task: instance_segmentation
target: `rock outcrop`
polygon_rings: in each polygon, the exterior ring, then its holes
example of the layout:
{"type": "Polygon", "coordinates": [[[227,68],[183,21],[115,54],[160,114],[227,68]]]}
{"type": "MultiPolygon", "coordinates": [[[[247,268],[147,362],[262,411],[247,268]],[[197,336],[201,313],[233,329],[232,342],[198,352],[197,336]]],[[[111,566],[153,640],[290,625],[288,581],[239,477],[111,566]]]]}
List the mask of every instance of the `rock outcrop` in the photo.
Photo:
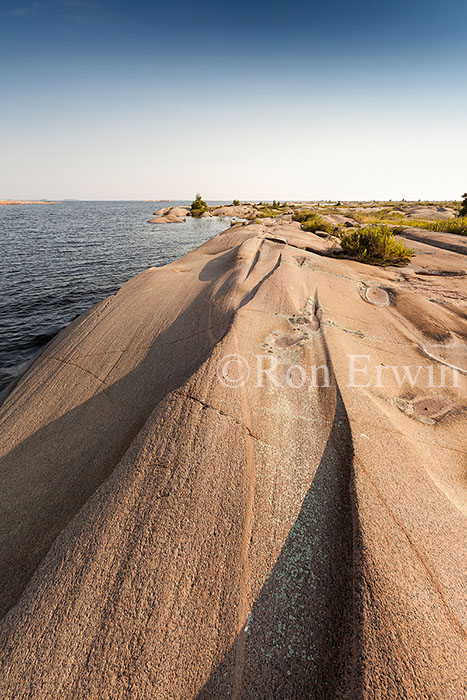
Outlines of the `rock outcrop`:
{"type": "Polygon", "coordinates": [[[465,460],[466,352],[465,255],[413,240],[416,256],[408,268],[379,268],[325,256],[324,241],[286,221],[234,226],[171,265],[146,270],[74,322],[48,346],[1,407],[1,421],[0,692],[1,700],[50,699],[216,700],[262,698],[344,700],[457,700],[464,696],[466,671],[465,538],[466,497],[465,460]],[[428,378],[400,385],[392,367],[420,367],[428,378]],[[451,386],[452,367],[457,367],[458,386],[451,386]],[[439,387],[441,371],[446,371],[445,387],[439,387]]]}
{"type": "Polygon", "coordinates": [[[182,223],[185,217],[191,215],[189,208],[174,206],[176,207],[170,207],[162,208],[156,211],[155,215],[152,219],[148,220],[148,223],[153,223],[157,224],[162,223],[182,223]]]}
{"type": "Polygon", "coordinates": [[[254,215],[258,213],[254,206],[250,204],[246,204],[242,205],[227,205],[209,209],[212,216],[226,217],[247,218],[254,215]]]}
{"type": "Polygon", "coordinates": [[[437,220],[439,221],[453,219],[457,214],[456,210],[455,210],[450,207],[432,206],[414,206],[408,209],[406,217],[416,219],[437,220]]]}

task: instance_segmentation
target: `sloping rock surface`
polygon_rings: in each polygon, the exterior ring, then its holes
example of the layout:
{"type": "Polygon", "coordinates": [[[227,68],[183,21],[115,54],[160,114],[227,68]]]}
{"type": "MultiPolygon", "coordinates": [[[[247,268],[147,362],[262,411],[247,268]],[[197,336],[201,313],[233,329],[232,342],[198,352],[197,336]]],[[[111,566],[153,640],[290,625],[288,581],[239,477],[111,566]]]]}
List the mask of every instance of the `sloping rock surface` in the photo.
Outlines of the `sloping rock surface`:
{"type": "Polygon", "coordinates": [[[286,222],[234,226],[175,263],[143,272],[69,326],[50,344],[1,406],[0,693],[2,700],[45,699],[280,699],[457,700],[465,695],[466,623],[466,519],[465,434],[466,378],[465,255],[412,241],[417,254],[409,268],[378,268],[322,255],[322,240],[286,222]],[[419,367],[435,379],[400,384],[391,366],[419,367]],[[351,386],[350,362],[362,370],[351,386]],[[451,386],[451,366],[458,367],[458,387],[451,386]],[[443,367],[447,386],[439,387],[443,367]]]}

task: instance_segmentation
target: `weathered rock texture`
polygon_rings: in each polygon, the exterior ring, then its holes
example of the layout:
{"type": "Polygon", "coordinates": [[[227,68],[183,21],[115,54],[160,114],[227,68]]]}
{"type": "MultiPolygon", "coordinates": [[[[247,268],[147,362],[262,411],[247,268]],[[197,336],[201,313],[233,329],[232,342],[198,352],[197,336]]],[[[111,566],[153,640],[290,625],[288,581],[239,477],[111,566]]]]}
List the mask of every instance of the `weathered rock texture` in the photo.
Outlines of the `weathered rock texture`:
{"type": "Polygon", "coordinates": [[[68,327],[47,347],[1,408],[1,456],[0,643],[2,700],[45,699],[217,700],[276,699],[459,700],[465,693],[466,624],[465,541],[465,424],[466,384],[465,255],[413,241],[417,254],[410,267],[381,269],[323,256],[323,240],[284,220],[280,224],[235,226],[171,265],[145,271],[68,327]],[[460,366],[459,387],[430,388],[425,380],[400,387],[388,365],[433,367],[435,384],[446,365],[460,366]],[[300,364],[308,371],[308,383],[301,388],[281,387],[256,373],[257,354],[278,365],[274,377],[284,381],[286,367],[300,364]],[[251,376],[244,386],[227,389],[221,363],[228,354],[241,355],[250,366],[251,376]],[[349,385],[349,355],[369,356],[369,376],[358,375],[359,389],[349,385]],[[330,367],[330,386],[309,386],[313,365],[330,367]],[[382,386],[376,386],[375,367],[383,367],[382,386]]]}

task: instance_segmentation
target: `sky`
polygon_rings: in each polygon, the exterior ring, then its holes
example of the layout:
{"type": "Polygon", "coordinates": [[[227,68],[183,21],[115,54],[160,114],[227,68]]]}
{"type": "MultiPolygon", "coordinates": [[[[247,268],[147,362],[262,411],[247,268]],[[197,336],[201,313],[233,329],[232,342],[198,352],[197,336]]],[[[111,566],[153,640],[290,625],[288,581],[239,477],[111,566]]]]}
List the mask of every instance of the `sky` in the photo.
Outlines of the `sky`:
{"type": "Polygon", "coordinates": [[[223,3],[208,1],[122,2],[118,0],[1,0],[0,11],[0,199],[192,199],[197,191],[207,200],[256,199],[458,199],[467,188],[467,5],[465,0],[421,0],[305,2],[296,0],[223,3]]]}

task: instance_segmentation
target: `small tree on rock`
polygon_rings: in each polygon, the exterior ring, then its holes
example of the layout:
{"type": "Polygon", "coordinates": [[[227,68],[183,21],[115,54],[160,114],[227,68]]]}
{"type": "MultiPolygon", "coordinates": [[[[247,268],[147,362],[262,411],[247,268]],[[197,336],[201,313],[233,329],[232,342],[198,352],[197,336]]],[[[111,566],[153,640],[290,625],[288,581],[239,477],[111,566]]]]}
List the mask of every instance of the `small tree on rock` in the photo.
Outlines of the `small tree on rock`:
{"type": "Polygon", "coordinates": [[[199,193],[197,193],[195,199],[191,205],[191,213],[193,217],[200,217],[208,208],[208,206],[199,193]]]}

